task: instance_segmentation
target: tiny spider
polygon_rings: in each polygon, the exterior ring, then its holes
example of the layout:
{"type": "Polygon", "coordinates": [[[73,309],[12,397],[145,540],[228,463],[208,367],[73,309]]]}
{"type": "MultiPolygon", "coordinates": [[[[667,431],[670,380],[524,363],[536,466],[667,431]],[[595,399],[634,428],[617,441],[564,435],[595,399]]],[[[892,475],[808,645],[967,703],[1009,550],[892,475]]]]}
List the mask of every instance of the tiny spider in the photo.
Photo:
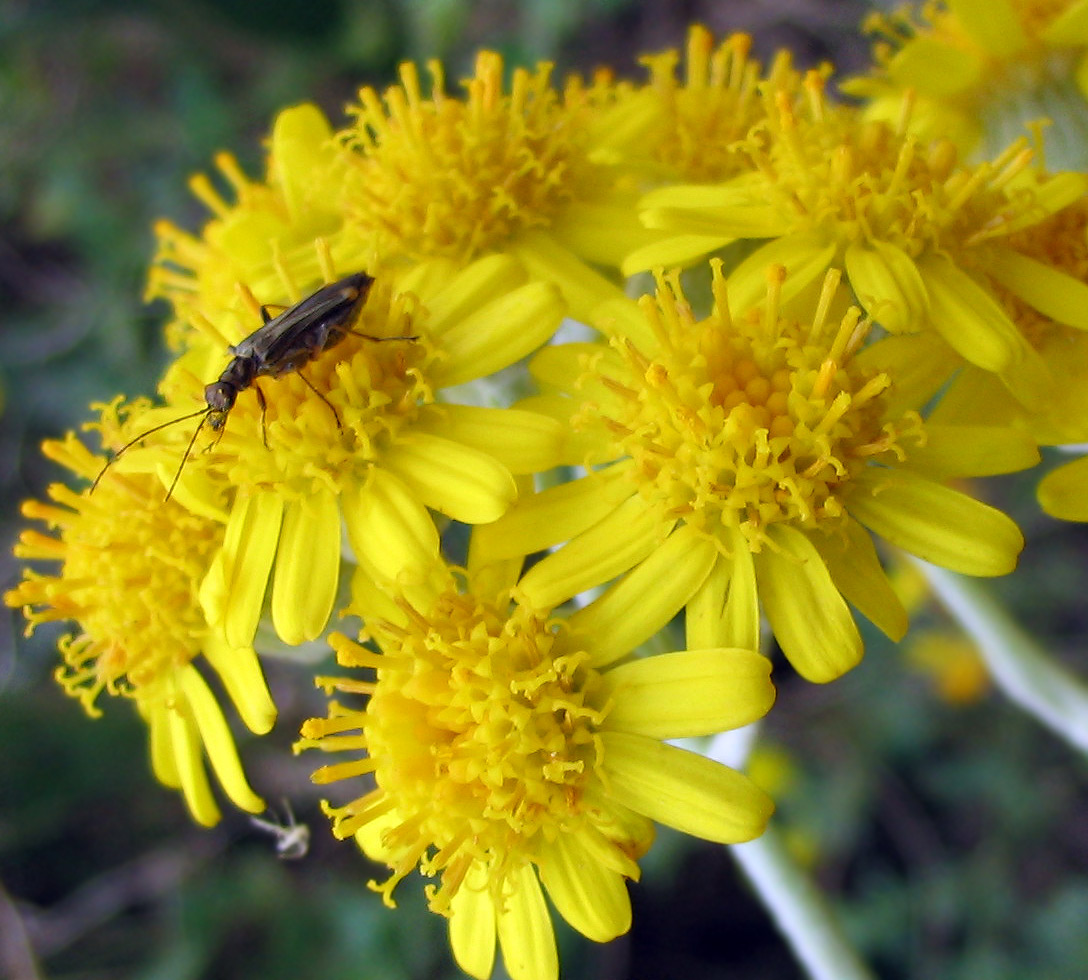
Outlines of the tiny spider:
{"type": "Polygon", "coordinates": [[[275,851],[281,859],[289,860],[300,859],[307,854],[310,841],[310,830],[307,824],[296,822],[289,800],[283,800],[286,823],[280,822],[274,811],[269,809],[272,819],[268,820],[255,816],[250,816],[250,821],[254,827],[272,834],[275,838],[275,851]]]}

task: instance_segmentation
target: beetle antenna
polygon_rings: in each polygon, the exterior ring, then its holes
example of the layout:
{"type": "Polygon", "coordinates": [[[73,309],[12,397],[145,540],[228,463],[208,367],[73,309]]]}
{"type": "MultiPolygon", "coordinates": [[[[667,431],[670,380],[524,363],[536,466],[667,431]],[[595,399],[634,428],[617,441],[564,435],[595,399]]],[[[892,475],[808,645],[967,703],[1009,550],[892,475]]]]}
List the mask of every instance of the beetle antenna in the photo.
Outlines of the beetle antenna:
{"type": "Polygon", "coordinates": [[[178,423],[186,421],[201,415],[207,415],[207,407],[197,411],[168,421],[151,428],[138,435],[115,452],[106,462],[94,480],[88,494],[92,494],[109,468],[130,448],[148,436],[178,423]]]}
{"type": "Polygon", "coordinates": [[[191,454],[192,448],[199,434],[207,421],[210,413],[208,409],[186,417],[191,418],[198,414],[203,416],[190,439],[178,468],[176,472],[164,499],[164,503],[169,501],[178,482],[183,468],[191,454]]]}

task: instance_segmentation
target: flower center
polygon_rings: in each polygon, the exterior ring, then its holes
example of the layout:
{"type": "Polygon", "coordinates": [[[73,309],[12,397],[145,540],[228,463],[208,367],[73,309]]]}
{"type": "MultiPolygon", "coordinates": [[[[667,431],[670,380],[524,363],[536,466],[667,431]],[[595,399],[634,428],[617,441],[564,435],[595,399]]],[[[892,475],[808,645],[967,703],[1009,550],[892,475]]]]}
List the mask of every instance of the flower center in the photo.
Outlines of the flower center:
{"type": "MultiPolygon", "coordinates": [[[[132,694],[189,662],[200,650],[208,629],[195,592],[213,555],[222,543],[222,526],[194,516],[174,501],[163,502],[162,483],[154,475],[108,473],[93,494],[77,494],[59,484],[50,488],[50,495],[62,508],[29,502],[23,512],[61,528],[59,543],[36,533],[27,536],[17,550],[26,558],[63,560],[59,576],[28,578],[9,598],[45,608],[28,617],[32,625],[48,619],[77,619],[83,632],[63,638],[58,645],[66,662],[57,680],[93,714],[93,703],[104,687],[112,694],[132,694]]],[[[48,442],[43,448],[47,455],[83,473],[86,451],[71,436],[68,443],[48,442]]],[[[108,407],[99,427],[107,444],[121,446],[115,405],[108,407]]]]}
{"type": "MultiPolygon", "coordinates": [[[[895,421],[886,420],[887,375],[862,370],[850,360],[869,328],[852,309],[830,332],[822,321],[839,279],[829,275],[814,324],[803,324],[778,317],[779,276],[770,286],[766,306],[737,321],[730,320],[720,265],[715,264],[715,308],[706,320],[696,322],[675,280],[641,303],[662,344],[651,360],[625,339],[614,343],[619,359],[601,358],[601,380],[615,397],[603,420],[618,454],[633,459],[632,476],[643,496],[654,503],[665,517],[680,518],[715,538],[728,542],[728,529],[738,528],[755,552],[765,543],[768,525],[791,521],[807,528],[837,523],[845,512],[840,491],[867,466],[882,460],[905,459],[904,443],[922,442],[921,420],[912,412],[895,421]]],[[[589,410],[575,419],[579,428],[598,424],[589,410]]]]}
{"type": "MultiPolygon", "coordinates": [[[[358,482],[390,441],[435,399],[426,372],[437,356],[434,347],[424,335],[426,316],[411,294],[392,295],[386,281],[373,284],[360,315],[344,338],[303,365],[278,375],[258,377],[236,391],[237,397],[217,435],[207,425],[209,454],[194,452],[189,464],[205,465],[236,487],[266,488],[272,484],[287,492],[305,495],[319,489],[339,491],[345,482],[358,482]]],[[[196,372],[185,364],[175,384],[192,397],[196,372]]],[[[212,379],[204,375],[199,388],[212,379]]]]}
{"type": "Polygon", "coordinates": [[[463,101],[447,96],[440,64],[428,64],[434,82],[430,99],[424,98],[415,65],[401,66],[402,85],[387,90],[383,105],[374,89],[362,89],[354,127],[341,135],[346,143],[358,151],[356,166],[346,181],[345,202],[349,222],[374,243],[378,253],[422,259],[441,256],[464,261],[526,228],[549,224],[556,209],[573,196],[586,165],[578,113],[563,103],[550,84],[550,66],[542,65],[534,73],[515,69],[509,94],[503,94],[503,64],[500,55],[484,51],[478,57],[475,77],[465,81],[467,96],[463,101]]]}
{"type": "MultiPolygon", "coordinates": [[[[583,797],[600,753],[595,731],[603,716],[586,703],[598,679],[582,652],[557,656],[551,652],[555,634],[548,622],[518,606],[508,614],[494,604],[452,591],[441,594],[425,617],[402,602],[411,619],[407,627],[371,620],[367,629],[384,651],[379,657],[341,637],[333,637],[343,666],[379,666],[365,714],[350,712],[344,718],[312,719],[302,729],[309,739],[361,726],[377,786],[400,821],[382,835],[395,875],[380,887],[388,900],[395,883],[418,862],[424,874],[442,876],[442,886],[430,895],[431,908],[443,912],[473,863],[487,868],[493,883],[502,883],[506,870],[532,860],[538,849],[593,816],[583,797]]],[[[338,829],[342,837],[368,822],[361,818],[338,829]]]]}

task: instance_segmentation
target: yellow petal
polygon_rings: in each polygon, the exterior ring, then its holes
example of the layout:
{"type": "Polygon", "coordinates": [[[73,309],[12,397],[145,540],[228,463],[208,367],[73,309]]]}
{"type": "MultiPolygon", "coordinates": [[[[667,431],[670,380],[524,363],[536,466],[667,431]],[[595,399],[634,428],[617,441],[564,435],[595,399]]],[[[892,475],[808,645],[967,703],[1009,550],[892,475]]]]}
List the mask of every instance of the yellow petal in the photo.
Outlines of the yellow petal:
{"type": "Polygon", "coordinates": [[[1040,505],[1047,514],[1063,520],[1082,522],[1088,521],[1088,457],[1083,457],[1055,469],[1040,482],[1037,493],[1040,505]]]}
{"type": "Polygon", "coordinates": [[[526,274],[517,259],[504,255],[486,255],[460,271],[440,261],[431,260],[414,265],[398,283],[402,291],[411,290],[424,299],[428,314],[428,329],[438,338],[444,338],[446,333],[476,311],[487,306],[526,283],[526,274]]]}
{"type": "Polygon", "coordinates": [[[1039,463],[1039,453],[1035,443],[1028,433],[1018,429],[1000,427],[996,425],[948,425],[926,422],[926,446],[911,449],[909,457],[912,468],[934,479],[940,480],[966,476],[987,476],[1016,472],[1039,463]]]}
{"type": "Polygon", "coordinates": [[[530,496],[524,496],[498,521],[475,529],[476,544],[487,561],[528,555],[574,537],[602,519],[635,492],[627,477],[632,464],[622,463],[530,496]]]}
{"type": "Polygon", "coordinates": [[[594,667],[599,669],[629,653],[666,625],[685,604],[706,577],[717,557],[716,548],[710,540],[686,527],[674,531],[664,543],[601,596],[569,617],[568,624],[571,633],[583,638],[594,667]]]}
{"type": "Polygon", "coordinates": [[[968,35],[991,55],[997,58],[1007,58],[1023,48],[1027,43],[1018,14],[1011,0],[948,0],[948,7],[968,35]]]}
{"type": "Polygon", "coordinates": [[[256,734],[262,735],[270,731],[277,717],[277,710],[269,691],[257,657],[252,648],[230,648],[218,633],[213,632],[203,641],[203,653],[220,678],[229,696],[247,727],[256,734]]]}
{"type": "Polygon", "coordinates": [[[733,558],[719,557],[714,568],[688,605],[686,621],[686,643],[691,648],[708,648],[722,646],[735,646],[747,649],[760,649],[760,618],[755,571],[752,554],[738,532],[733,534],[730,546],[733,551],[733,558]]]}
{"type": "Polygon", "coordinates": [[[723,185],[680,185],[663,188],[648,193],[639,203],[642,221],[649,227],[689,235],[753,239],[774,238],[787,232],[790,224],[775,204],[769,203],[765,188],[759,179],[742,178],[723,185]]]}
{"type": "Polygon", "coordinates": [[[341,502],[349,539],[358,563],[373,577],[395,580],[402,571],[416,571],[430,567],[439,562],[439,537],[433,521],[426,509],[398,478],[376,467],[372,467],[364,485],[346,486],[341,502]]]}
{"type": "Polygon", "coordinates": [[[930,300],[930,323],[949,345],[968,361],[986,370],[1000,372],[1010,365],[1025,342],[1007,314],[992,296],[970,276],[945,258],[930,255],[922,258],[918,264],[928,289],[930,300]]]}
{"type": "Polygon", "coordinates": [[[558,957],[552,923],[535,871],[531,865],[523,865],[507,873],[507,883],[512,889],[503,908],[499,909],[497,918],[498,936],[505,966],[511,980],[558,980],[558,957]]]}
{"type": "Polygon", "coordinates": [[[535,609],[551,609],[581,592],[609,581],[634,566],[662,544],[672,525],[650,511],[640,497],[636,496],[626,501],[592,527],[534,565],[522,579],[517,591],[535,609]]]}
{"type": "Polygon", "coordinates": [[[890,418],[912,409],[918,410],[929,402],[955,371],[964,365],[959,357],[939,335],[928,331],[920,334],[885,337],[863,348],[854,358],[855,365],[862,369],[887,372],[893,384],[887,395],[889,400],[886,412],[890,418]]]}
{"type": "Polygon", "coordinates": [[[424,504],[459,521],[470,524],[490,523],[500,518],[517,497],[516,487],[510,471],[489,454],[441,437],[412,432],[397,440],[383,458],[384,467],[403,481],[424,504]]]}
{"type": "Polygon", "coordinates": [[[306,203],[309,189],[313,186],[313,172],[326,166],[331,155],[332,128],[320,109],[311,103],[304,103],[281,111],[274,122],[269,156],[275,171],[269,175],[270,181],[281,189],[288,213],[295,220],[304,220],[303,209],[306,203]]]}
{"type": "Polygon", "coordinates": [[[261,813],[265,808],[265,802],[254,793],[246,780],[232,735],[216,699],[196,669],[190,663],[180,673],[180,686],[189,705],[202,742],[213,770],[227,795],[238,807],[251,813],[261,813]]]}
{"type": "Polygon", "coordinates": [[[322,633],[331,613],[337,592],[340,562],[341,524],[338,495],[327,489],[316,489],[308,497],[290,502],[285,510],[274,573],[271,606],[272,622],[279,636],[291,646],[315,639],[322,633]]]}
{"type": "Polygon", "coordinates": [[[550,227],[551,233],[556,239],[582,258],[596,264],[609,267],[617,267],[625,255],[641,242],[648,243],[659,236],[642,225],[632,201],[625,205],[619,201],[589,203],[575,201],[567,204],[555,217],[550,227]]]}
{"type": "Polygon", "coordinates": [[[986,271],[1028,305],[1059,323],[1081,330],[1088,330],[1088,284],[1037,260],[1008,249],[996,248],[987,254],[985,261],[986,271]]]}
{"type": "Polygon", "coordinates": [[[1075,0],[1040,32],[1040,36],[1049,46],[1082,46],[1088,44],[1088,2],[1084,0],[1075,0]]]}
{"type": "Polygon", "coordinates": [[[564,316],[567,308],[558,290],[551,283],[532,282],[505,294],[470,314],[442,335],[442,347],[447,357],[434,367],[432,376],[435,387],[449,387],[492,374],[530,354],[549,340],[564,316]]]}
{"type": "Polygon", "coordinates": [[[914,88],[928,96],[939,99],[959,93],[975,85],[980,77],[983,65],[980,60],[962,49],[934,38],[915,36],[892,57],[888,66],[889,75],[901,86],[914,88]]]}
{"type": "Polygon", "coordinates": [[[783,304],[787,303],[808,286],[825,275],[835,256],[837,246],[825,242],[816,236],[804,234],[795,234],[776,239],[760,247],[728,274],[727,289],[729,310],[735,317],[764,302],[767,292],[767,273],[772,266],[782,266],[788,271],[781,288],[780,297],[783,304]]]}
{"type": "Polygon", "coordinates": [[[602,731],[603,767],[609,779],[609,796],[617,802],[660,823],[700,838],[721,843],[738,843],[761,835],[774,808],[772,801],[744,775],[706,758],[640,735],[602,731]]]}
{"type": "Polygon", "coordinates": [[[830,682],[854,667],[862,657],[863,645],[854,620],[820,555],[807,535],[793,528],[782,526],[771,526],[772,545],[756,556],[755,563],[760,598],[774,634],[787,658],[803,678],[818,683],[830,682]]]}
{"type": "Polygon", "coordinates": [[[898,642],[906,634],[909,624],[907,612],[884,571],[869,533],[855,521],[848,519],[841,531],[826,535],[812,535],[810,539],[815,546],[828,569],[835,586],[847,600],[892,640],[898,642]]]}
{"type": "Polygon", "coordinates": [[[893,334],[919,329],[928,311],[929,305],[925,284],[914,261],[903,251],[890,243],[874,241],[864,244],[856,243],[849,246],[845,253],[845,267],[850,285],[862,306],[870,316],[893,334]]]}
{"type": "Polygon", "coordinates": [[[635,249],[625,256],[620,266],[622,274],[626,277],[657,268],[685,267],[732,242],[734,238],[721,235],[703,235],[687,234],[664,237],[635,249]]]}
{"type": "Polygon", "coordinates": [[[558,285],[569,307],[569,314],[580,321],[587,322],[591,311],[604,301],[624,297],[622,289],[577,257],[543,231],[528,231],[521,234],[507,245],[508,250],[519,259],[525,269],[536,279],[558,285]]]}
{"type": "Polygon", "coordinates": [[[487,877],[486,872],[473,873],[480,865],[474,865],[461,888],[455,893],[451,901],[451,913],[449,925],[449,934],[452,952],[458,965],[464,972],[478,980],[489,980],[493,970],[496,944],[496,911],[486,887],[487,877]]]}
{"type": "Polygon", "coordinates": [[[1001,512],[952,489],[905,471],[882,470],[854,481],[847,505],[850,514],[875,533],[897,546],[931,563],[968,575],[993,576],[1006,574],[1014,568],[1024,540],[1016,524],[1001,512]]]}
{"type": "Polygon", "coordinates": [[[205,601],[205,590],[202,585],[201,597],[209,622],[217,623],[220,611],[215,606],[222,600],[222,623],[227,643],[233,647],[251,647],[260,618],[269,574],[276,553],[283,510],[283,500],[278,494],[259,493],[253,496],[236,498],[226,530],[219,568],[210,570],[210,581],[217,583],[214,590],[209,586],[207,595],[218,592],[211,609],[205,601]]]}
{"type": "Polygon", "coordinates": [[[609,701],[614,702],[602,726],[607,730],[634,733],[657,739],[666,739],[713,734],[746,725],[764,716],[773,704],[775,691],[770,679],[771,661],[754,651],[729,648],[708,650],[693,650],[657,655],[628,662],[612,669],[603,675],[601,688],[594,696],[594,706],[603,707],[609,701]]]}
{"type": "Polygon", "coordinates": [[[541,472],[557,465],[563,440],[563,427],[556,420],[532,411],[463,405],[443,405],[421,418],[414,431],[440,437],[485,452],[499,461],[513,474],[541,472]]]}
{"type": "Polygon", "coordinates": [[[190,814],[197,823],[203,826],[214,826],[220,820],[220,813],[210,789],[204,765],[200,739],[186,702],[184,707],[173,704],[165,708],[169,736],[168,749],[171,755],[171,766],[178,778],[178,784],[190,814]]]}
{"type": "Polygon", "coordinates": [[[584,848],[578,835],[560,833],[548,847],[542,849],[538,860],[540,878],[558,912],[573,927],[588,938],[597,942],[607,942],[628,931],[631,924],[631,906],[624,876],[598,864],[593,852],[584,848]]]}

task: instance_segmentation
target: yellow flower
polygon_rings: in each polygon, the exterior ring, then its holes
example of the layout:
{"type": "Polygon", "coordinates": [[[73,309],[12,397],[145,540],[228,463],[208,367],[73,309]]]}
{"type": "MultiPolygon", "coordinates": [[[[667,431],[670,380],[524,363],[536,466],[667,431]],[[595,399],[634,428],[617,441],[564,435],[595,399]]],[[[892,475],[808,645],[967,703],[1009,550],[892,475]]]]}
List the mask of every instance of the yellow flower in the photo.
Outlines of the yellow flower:
{"type": "Polygon", "coordinates": [[[681,55],[674,49],[641,58],[650,71],[648,86],[654,97],[655,120],[643,143],[631,147],[629,158],[646,151],[653,162],[653,175],[660,181],[708,182],[725,180],[750,171],[750,162],[739,146],[753,125],[763,117],[764,108],[759,93],[759,86],[785,87],[787,78],[797,79],[789,51],[779,51],[766,77],[759,62],[749,56],[753,39],[748,34],[734,33],[715,47],[712,33],[700,25],[690,26],[687,39],[684,80],[677,79],[676,69],[681,55]]]}
{"type": "Polygon", "coordinates": [[[297,290],[319,280],[327,265],[313,242],[333,240],[333,263],[352,272],[366,267],[362,256],[345,254],[335,240],[344,223],[336,204],[344,168],[343,155],[333,142],[331,126],[315,106],[305,104],[279,112],[271,132],[266,183],[248,180],[233,156],[223,152],[216,157],[217,167],[235,195],[234,203],[226,201],[206,175],[200,174],[190,180],[192,190],[214,215],[198,237],[163,219],[155,225],[158,247],[148,280],[147,299],[165,298],[174,306],[174,317],[167,331],[175,348],[195,339],[192,319],[203,319],[225,336],[233,336],[238,316],[249,314],[239,283],[244,283],[265,303],[280,299],[285,280],[297,290]]]}
{"type": "Polygon", "coordinates": [[[958,0],[949,4],[929,0],[892,15],[872,14],[866,28],[883,37],[873,51],[877,65],[871,75],[848,80],[842,88],[850,94],[871,100],[865,111],[872,117],[897,118],[903,92],[911,89],[919,98],[912,129],[927,140],[935,137],[952,138],[964,152],[979,151],[988,157],[1022,134],[1026,125],[1047,117],[1054,123],[1045,134],[1049,163],[1070,169],[1085,169],[1088,159],[1081,133],[1088,124],[1088,3],[1083,0],[958,0]]]}
{"type": "MultiPolygon", "coordinates": [[[[438,535],[427,508],[471,525],[497,519],[517,495],[512,473],[530,473],[554,465],[560,434],[559,424],[526,411],[439,403],[442,391],[494,372],[531,353],[551,336],[565,309],[554,287],[528,281],[515,260],[491,255],[458,272],[433,265],[403,278],[411,292],[394,292],[386,281],[373,282],[350,331],[340,342],[301,367],[242,389],[222,429],[196,441],[173,495],[195,513],[216,517],[226,524],[225,539],[200,590],[206,614],[234,647],[252,644],[271,575],[271,620],[282,639],[293,644],[316,638],[326,626],[337,595],[343,526],[359,563],[376,575],[392,575],[419,562],[419,549],[438,535]]],[[[145,416],[145,428],[200,410],[206,386],[224,369],[229,341],[238,341],[252,329],[236,318],[233,333],[223,338],[205,317],[194,317],[198,335],[160,387],[170,404],[145,416]]],[[[192,436],[192,427],[169,427],[116,463],[121,472],[154,471],[169,486],[192,436]]],[[[260,301],[298,301],[290,279],[260,301]]]]}
{"type": "Polygon", "coordinates": [[[627,931],[632,913],[624,879],[639,877],[638,859],[651,846],[654,820],[706,839],[729,843],[759,836],[773,808],[770,799],[742,774],[701,756],[666,744],[665,739],[708,734],[751,723],[768,711],[774,697],[767,660],[749,649],[683,650],[631,661],[629,651],[661,626],[661,607],[633,609],[622,591],[604,596],[565,619],[509,600],[520,561],[480,568],[472,576],[440,567],[437,563],[423,579],[380,587],[357,581],[354,610],[365,618],[371,648],[334,635],[340,665],[376,671],[374,681],[348,676],[319,680],[329,690],[370,695],[364,709],[332,701],[327,718],[306,721],[297,747],[367,754],[323,767],[313,777],[322,784],[367,775],[373,788],[341,807],[326,806],[337,838],[355,836],[368,855],[389,865],[391,876],[376,888],[390,906],[395,885],[416,868],[438,882],[426,889],[430,909],[449,918],[450,942],[460,967],[476,978],[491,975],[497,938],[508,973],[515,980],[556,980],[558,969],[554,935],[543,892],[570,925],[595,941],[605,942],[627,931]]]}
{"type": "Polygon", "coordinates": [[[1023,538],[1009,517],[944,484],[950,478],[1012,471],[1034,464],[1039,455],[1027,435],[1006,429],[931,425],[895,402],[897,376],[911,367],[909,359],[874,367],[862,345],[870,326],[855,309],[831,317],[839,276],[829,273],[814,312],[787,316],[781,308],[783,269],[771,268],[763,305],[732,317],[726,282],[716,261],[713,274],[714,309],[706,319],[696,320],[675,276],[659,279],[659,290],[611,324],[612,343],[549,347],[535,357],[531,370],[551,392],[532,401],[533,408],[572,422],[571,457],[595,468],[580,480],[523,499],[497,523],[478,529],[481,545],[496,557],[532,553],[566,540],[570,542],[532,567],[518,587],[530,604],[549,606],[634,568],[643,589],[668,592],[673,610],[687,606],[688,645],[758,647],[761,606],[787,658],[810,681],[830,681],[856,664],[863,648],[846,599],[893,639],[905,633],[907,616],[882,569],[869,532],[929,561],[971,575],[1001,575],[1013,569],[1023,538]]]}
{"type": "MultiPolygon", "coordinates": [[[[898,124],[863,120],[855,110],[827,102],[823,76],[809,72],[802,85],[764,89],[765,121],[754,128],[744,146],[751,163],[750,172],[718,185],[663,187],[642,199],[644,221],[671,234],[659,246],[641,247],[623,267],[628,273],[679,259],[675,237],[718,236],[719,245],[733,240],[768,239],[730,273],[730,292],[739,309],[757,302],[763,290],[763,273],[769,264],[781,264],[790,272],[784,295],[786,300],[821,280],[828,267],[842,267],[860,305],[888,331],[896,334],[926,331],[925,343],[940,341],[970,363],[1002,377],[1021,401],[1038,404],[1049,393],[1045,367],[985,283],[986,277],[1017,291],[1003,262],[1011,250],[1004,242],[1013,233],[1030,229],[1084,194],[1088,178],[1071,172],[1047,178],[1030,169],[1031,153],[1023,143],[1012,145],[993,160],[971,167],[959,163],[951,143],[939,141],[925,148],[906,132],[909,100],[898,124]]],[[[926,379],[932,394],[958,364],[958,358],[929,359],[942,368],[938,377],[926,379]]]]}
{"type": "Polygon", "coordinates": [[[1038,489],[1039,502],[1044,511],[1054,517],[1069,521],[1088,522],[1088,456],[1083,456],[1053,470],[1041,480],[1038,489]]]}
{"type": "Polygon", "coordinates": [[[568,80],[560,96],[552,84],[549,65],[541,64],[532,72],[519,68],[513,71],[509,92],[504,91],[502,58],[486,50],[478,55],[475,76],[464,82],[465,99],[448,96],[442,67],[437,61],[427,64],[433,81],[429,98],[424,94],[416,65],[402,64],[400,85],[389,88],[382,97],[371,87],[360,90],[355,124],[339,135],[352,152],[341,201],[361,254],[371,251],[382,259],[422,262],[444,259],[462,265],[495,251],[516,257],[533,276],[559,284],[576,315],[584,315],[601,301],[619,294],[619,286],[592,268],[592,263],[615,267],[632,245],[646,237],[634,210],[635,188],[624,185],[614,161],[638,135],[648,119],[638,100],[617,98],[617,87],[601,74],[588,89],[577,79],[568,80]]]}
{"type": "MultiPolygon", "coordinates": [[[[149,477],[108,472],[93,493],[78,494],[58,483],[48,489],[53,503],[26,502],[23,514],[56,529],[56,536],[25,530],[14,552],[23,560],[61,562],[58,575],[43,575],[27,569],[22,582],[3,597],[8,606],[25,606],[29,634],[39,623],[57,620],[75,620],[80,630],[58,641],[65,665],[57,670],[57,680],[93,717],[100,713],[95,702],[102,691],[131,698],[149,726],[153,767],[161,783],[181,790],[194,820],[210,826],[220,818],[201,756],[205,754],[228,797],[240,808],[258,814],[265,806],[248,785],[223,713],[196,663],[202,658],[213,668],[247,726],[260,735],[271,729],[276,713],[254,652],[249,646],[230,647],[206,623],[196,594],[201,578],[224,537],[222,525],[192,515],[175,502],[164,502],[160,481],[149,477]]],[[[45,454],[81,477],[97,476],[103,463],[70,434],[66,440],[43,443],[45,454]]],[[[121,446],[132,428],[121,425],[116,402],[103,410],[99,427],[107,444],[121,446]]]]}
{"type": "Polygon", "coordinates": [[[1088,440],[1088,387],[1082,381],[1088,374],[1088,201],[1083,198],[1035,226],[1010,236],[1001,254],[987,257],[986,263],[1000,270],[1002,281],[991,281],[990,286],[1019,330],[1039,356],[1051,381],[1046,399],[1029,407],[1014,399],[1000,379],[973,366],[965,365],[942,396],[932,418],[962,424],[1021,425],[1043,446],[1088,440]]]}

